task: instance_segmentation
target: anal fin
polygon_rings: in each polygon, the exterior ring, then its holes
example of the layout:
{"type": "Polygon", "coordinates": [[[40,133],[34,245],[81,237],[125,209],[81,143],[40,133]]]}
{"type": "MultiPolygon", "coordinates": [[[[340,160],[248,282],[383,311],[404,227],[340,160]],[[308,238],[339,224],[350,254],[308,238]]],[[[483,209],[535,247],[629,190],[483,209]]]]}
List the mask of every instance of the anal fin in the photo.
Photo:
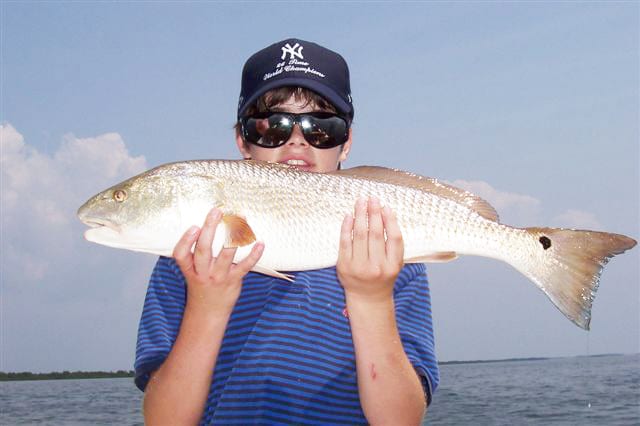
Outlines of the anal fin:
{"type": "Polygon", "coordinates": [[[448,252],[436,252],[425,255],[413,257],[408,259],[403,260],[406,263],[444,263],[452,261],[458,258],[457,252],[450,251],[448,252]]]}
{"type": "Polygon", "coordinates": [[[257,265],[255,265],[252,270],[259,273],[277,278],[292,282],[294,281],[295,277],[294,275],[286,274],[267,268],[257,265]]]}

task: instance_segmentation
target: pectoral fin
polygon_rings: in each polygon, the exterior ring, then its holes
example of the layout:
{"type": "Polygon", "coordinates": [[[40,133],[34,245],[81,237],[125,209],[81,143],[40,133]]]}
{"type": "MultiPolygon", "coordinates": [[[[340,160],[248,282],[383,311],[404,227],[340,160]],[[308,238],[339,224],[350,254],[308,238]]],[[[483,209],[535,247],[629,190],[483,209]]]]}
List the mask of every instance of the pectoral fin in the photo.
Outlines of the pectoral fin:
{"type": "Polygon", "coordinates": [[[225,244],[225,247],[229,248],[246,246],[256,241],[256,237],[252,229],[244,218],[233,214],[224,214],[222,220],[227,228],[227,232],[225,244]]]}
{"type": "Polygon", "coordinates": [[[451,261],[458,258],[457,252],[450,252],[439,252],[431,253],[426,255],[405,259],[405,263],[443,263],[451,261]]]}

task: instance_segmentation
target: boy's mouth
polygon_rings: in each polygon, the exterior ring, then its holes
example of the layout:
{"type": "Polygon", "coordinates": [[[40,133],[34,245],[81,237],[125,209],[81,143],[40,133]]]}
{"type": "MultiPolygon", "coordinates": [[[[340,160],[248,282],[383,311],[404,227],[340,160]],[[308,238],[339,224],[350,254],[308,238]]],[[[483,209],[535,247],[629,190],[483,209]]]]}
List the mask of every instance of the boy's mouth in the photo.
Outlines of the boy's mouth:
{"type": "Polygon", "coordinates": [[[299,158],[286,158],[278,162],[285,164],[298,168],[302,170],[310,170],[315,166],[306,160],[299,158]]]}
{"type": "Polygon", "coordinates": [[[286,164],[294,166],[306,166],[310,165],[303,160],[299,159],[290,159],[284,162],[286,164]]]}

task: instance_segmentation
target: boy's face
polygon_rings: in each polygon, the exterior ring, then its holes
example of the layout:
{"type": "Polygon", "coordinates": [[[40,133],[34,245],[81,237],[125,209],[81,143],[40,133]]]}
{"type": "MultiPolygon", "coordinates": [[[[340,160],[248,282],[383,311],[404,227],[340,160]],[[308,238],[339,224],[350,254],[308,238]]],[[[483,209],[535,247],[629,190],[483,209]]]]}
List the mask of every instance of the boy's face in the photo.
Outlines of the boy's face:
{"type": "MultiPolygon", "coordinates": [[[[236,131],[236,140],[238,148],[245,159],[292,164],[303,170],[317,172],[328,172],[337,170],[338,164],[346,159],[350,149],[352,141],[350,128],[348,141],[341,146],[327,149],[319,149],[312,146],[305,140],[298,124],[296,124],[290,138],[284,145],[274,148],[264,148],[249,143],[245,144],[240,133],[236,131]]],[[[288,100],[273,107],[272,111],[295,113],[317,112],[321,111],[315,104],[305,105],[303,100],[296,101],[293,96],[288,100]]]]}

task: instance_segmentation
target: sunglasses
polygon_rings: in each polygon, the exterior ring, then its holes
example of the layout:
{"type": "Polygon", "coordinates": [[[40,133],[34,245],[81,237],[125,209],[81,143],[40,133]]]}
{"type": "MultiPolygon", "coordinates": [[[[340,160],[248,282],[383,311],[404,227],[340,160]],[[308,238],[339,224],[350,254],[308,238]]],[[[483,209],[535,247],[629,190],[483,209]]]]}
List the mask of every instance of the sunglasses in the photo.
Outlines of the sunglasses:
{"type": "Polygon", "coordinates": [[[289,139],[294,129],[294,125],[298,124],[306,141],[315,148],[328,149],[344,144],[348,139],[349,124],[347,120],[335,114],[326,112],[314,112],[299,114],[280,112],[264,112],[241,118],[242,133],[245,141],[261,147],[272,148],[284,145],[289,139]]]}

